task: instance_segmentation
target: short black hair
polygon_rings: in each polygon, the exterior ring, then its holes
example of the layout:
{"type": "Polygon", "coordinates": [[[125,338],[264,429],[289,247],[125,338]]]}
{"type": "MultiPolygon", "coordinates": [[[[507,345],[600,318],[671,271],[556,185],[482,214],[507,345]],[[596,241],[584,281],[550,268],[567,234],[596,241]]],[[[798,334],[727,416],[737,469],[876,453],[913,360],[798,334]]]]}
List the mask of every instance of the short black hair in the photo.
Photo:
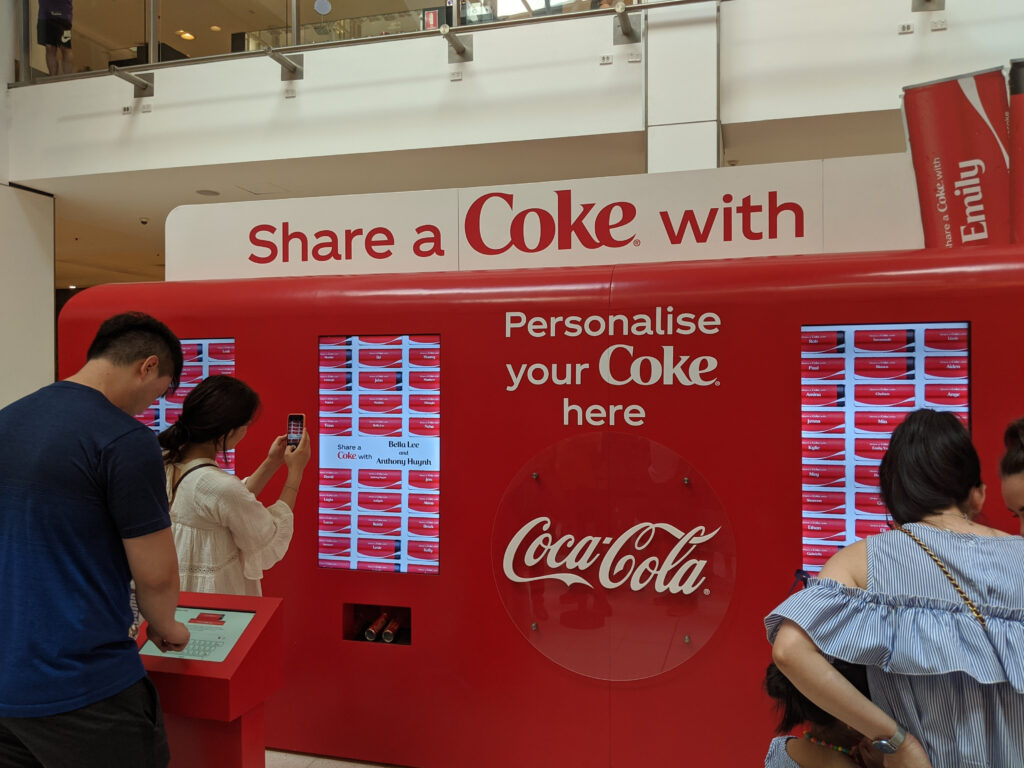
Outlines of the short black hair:
{"type": "MultiPolygon", "coordinates": [[[[794,686],[775,664],[771,663],[767,668],[763,687],[770,697],[775,700],[780,719],[776,733],[787,733],[800,723],[809,723],[827,728],[837,722],[836,718],[816,705],[794,686]]],[[[862,693],[870,697],[865,666],[836,659],[832,662],[833,666],[862,693]]]]}
{"type": "Polygon", "coordinates": [[[1004,477],[1024,472],[1024,417],[1008,424],[1004,433],[1004,443],[1005,453],[1000,462],[1000,473],[1004,477]]]}
{"type": "Polygon", "coordinates": [[[179,339],[164,323],[146,314],[139,312],[127,312],[110,317],[99,328],[87,352],[87,361],[103,357],[116,365],[129,365],[152,355],[159,359],[159,371],[161,375],[171,375],[171,390],[178,388],[183,364],[183,356],[179,339]]]}
{"type": "Polygon", "coordinates": [[[911,413],[895,430],[879,469],[880,488],[883,501],[894,521],[899,524],[920,521],[923,517],[954,505],[966,513],[966,502],[972,489],[981,485],[980,461],[966,428],[954,413],[920,409],[911,413]]]}

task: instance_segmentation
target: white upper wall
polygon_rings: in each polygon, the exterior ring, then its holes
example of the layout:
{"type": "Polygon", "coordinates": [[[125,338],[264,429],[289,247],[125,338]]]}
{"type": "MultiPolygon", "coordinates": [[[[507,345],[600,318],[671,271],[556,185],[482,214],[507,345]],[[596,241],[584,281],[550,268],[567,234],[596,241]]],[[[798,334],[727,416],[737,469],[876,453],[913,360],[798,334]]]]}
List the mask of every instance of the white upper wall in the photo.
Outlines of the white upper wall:
{"type": "Polygon", "coordinates": [[[1009,59],[1024,57],[1024,3],[1020,0],[945,0],[946,11],[911,12],[912,0],[862,0],[852,3],[818,0],[731,0],[721,4],[721,119],[724,124],[899,108],[903,86],[1008,64],[1009,59]],[[899,25],[906,23],[915,26],[912,34],[898,34],[899,25]],[[945,22],[946,29],[933,32],[931,22],[945,22]]]}

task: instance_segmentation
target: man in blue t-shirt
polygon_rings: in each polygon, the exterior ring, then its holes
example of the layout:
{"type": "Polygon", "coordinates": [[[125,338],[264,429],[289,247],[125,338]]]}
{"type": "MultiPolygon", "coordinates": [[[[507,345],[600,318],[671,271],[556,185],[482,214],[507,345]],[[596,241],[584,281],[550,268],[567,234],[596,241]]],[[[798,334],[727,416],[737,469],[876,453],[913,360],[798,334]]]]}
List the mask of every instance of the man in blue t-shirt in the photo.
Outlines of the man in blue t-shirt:
{"type": "Polygon", "coordinates": [[[112,317],[101,325],[79,372],[0,409],[0,765],[7,766],[163,768],[169,759],[159,701],[141,663],[135,641],[128,636],[133,617],[130,601],[130,580],[134,578],[139,609],[149,622],[148,635],[163,650],[181,650],[189,640],[188,628],[174,619],[179,590],[176,556],[170,526],[161,454],[154,433],[132,417],[177,383],[183,366],[179,339],[161,322],[137,312],[112,317]]]}

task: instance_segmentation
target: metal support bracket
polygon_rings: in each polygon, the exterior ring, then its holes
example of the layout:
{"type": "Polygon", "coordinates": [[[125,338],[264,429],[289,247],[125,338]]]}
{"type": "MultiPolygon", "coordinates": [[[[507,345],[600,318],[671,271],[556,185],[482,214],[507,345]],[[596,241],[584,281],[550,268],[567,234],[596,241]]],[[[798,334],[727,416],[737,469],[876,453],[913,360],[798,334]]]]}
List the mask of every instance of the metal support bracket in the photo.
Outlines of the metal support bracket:
{"type": "Polygon", "coordinates": [[[635,12],[631,14],[626,13],[626,6],[621,0],[614,5],[616,17],[613,21],[613,45],[633,44],[641,42],[640,27],[640,12],[635,12]]]}
{"type": "Polygon", "coordinates": [[[289,81],[302,80],[304,77],[304,69],[303,65],[304,59],[304,54],[294,54],[290,56],[286,56],[276,51],[270,47],[266,47],[263,52],[281,66],[281,81],[289,81]]]}
{"type": "Polygon", "coordinates": [[[448,63],[459,63],[473,61],[473,35],[470,34],[461,36],[456,35],[449,25],[445,24],[440,27],[439,31],[441,35],[448,43],[448,63]]]}
{"type": "Polygon", "coordinates": [[[136,75],[125,71],[115,65],[109,65],[109,73],[134,85],[134,98],[151,97],[155,94],[155,90],[154,73],[144,73],[140,75],[136,75]]]}

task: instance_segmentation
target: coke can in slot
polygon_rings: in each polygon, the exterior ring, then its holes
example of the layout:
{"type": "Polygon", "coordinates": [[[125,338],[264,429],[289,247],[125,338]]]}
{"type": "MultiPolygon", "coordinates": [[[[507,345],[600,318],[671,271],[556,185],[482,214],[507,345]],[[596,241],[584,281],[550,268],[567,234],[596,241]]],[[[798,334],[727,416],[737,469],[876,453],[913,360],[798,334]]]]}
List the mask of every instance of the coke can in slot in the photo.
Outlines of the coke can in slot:
{"type": "Polygon", "coordinates": [[[387,624],[389,615],[387,612],[382,612],[366,629],[364,632],[365,639],[369,641],[374,641],[383,630],[387,624]]]}
{"type": "Polygon", "coordinates": [[[401,626],[401,619],[395,616],[387,625],[381,633],[381,638],[384,643],[392,643],[394,640],[401,626]]]}
{"type": "Polygon", "coordinates": [[[1002,67],[904,88],[903,108],[918,190],[925,246],[951,248],[960,246],[1006,244],[1010,242],[1009,165],[1008,105],[1006,83],[1002,67]]]}
{"type": "Polygon", "coordinates": [[[1010,166],[1010,197],[1013,243],[1024,243],[1024,58],[1010,61],[1009,85],[1010,97],[1010,145],[1011,149],[1010,166]]]}

